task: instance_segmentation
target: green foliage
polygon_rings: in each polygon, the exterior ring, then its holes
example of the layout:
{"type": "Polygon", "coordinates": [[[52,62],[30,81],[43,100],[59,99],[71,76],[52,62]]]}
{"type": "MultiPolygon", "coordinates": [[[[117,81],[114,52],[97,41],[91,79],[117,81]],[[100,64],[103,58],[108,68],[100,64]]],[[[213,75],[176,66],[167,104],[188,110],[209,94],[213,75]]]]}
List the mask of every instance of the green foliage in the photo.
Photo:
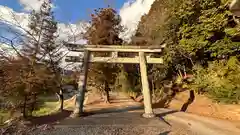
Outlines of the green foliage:
{"type": "Polygon", "coordinates": [[[233,16],[228,7],[228,0],[168,0],[164,1],[155,1],[148,15],[143,17],[140,23],[136,34],[132,39],[134,44],[140,39],[145,41],[140,43],[143,45],[160,44],[166,43],[167,45],[162,54],[165,62],[160,69],[155,66],[149,67],[150,74],[151,77],[155,76],[156,79],[150,78],[153,80],[159,80],[154,83],[159,84],[163,83],[160,80],[170,79],[178,76],[178,72],[194,73],[195,78],[193,84],[190,86],[198,90],[205,90],[213,98],[219,101],[233,102],[237,102],[239,99],[237,90],[240,84],[238,76],[239,69],[233,67],[239,66],[236,61],[239,57],[240,51],[239,37],[240,27],[233,16]],[[222,73],[226,73],[223,76],[222,73]]]}
{"type": "Polygon", "coordinates": [[[132,89],[130,83],[129,85],[128,76],[127,78],[128,74],[126,72],[125,73],[123,69],[118,75],[116,80],[115,83],[116,90],[120,90],[124,92],[128,91],[132,89]]]}
{"type": "Polygon", "coordinates": [[[136,96],[140,91],[141,93],[141,89],[138,89],[138,87],[134,85],[134,84],[131,79],[131,74],[123,70],[122,70],[118,73],[115,83],[115,89],[125,93],[129,95],[129,96],[136,97],[136,96]]]}
{"type": "Polygon", "coordinates": [[[210,63],[209,62],[209,67],[207,68],[206,69],[200,66],[197,66],[194,68],[196,73],[194,80],[194,85],[192,86],[195,86],[196,90],[203,90],[207,92],[212,98],[218,101],[221,101],[229,103],[238,103],[240,99],[240,82],[239,84],[240,76],[240,63],[236,57],[232,57],[228,60],[215,61],[210,63]]]}
{"type": "Polygon", "coordinates": [[[8,120],[10,117],[11,119],[9,112],[5,110],[0,110],[0,126],[4,124],[4,122],[8,120]]]}
{"type": "Polygon", "coordinates": [[[240,44],[236,43],[233,39],[239,32],[238,26],[233,20],[232,16],[224,2],[213,0],[199,0],[197,5],[195,5],[199,7],[197,8],[190,9],[183,6],[181,12],[175,12],[176,17],[180,19],[182,23],[181,24],[178,33],[179,40],[179,44],[177,45],[177,49],[181,50],[184,54],[189,56],[193,59],[200,58],[199,55],[204,57],[211,58],[222,57],[228,55],[233,55],[239,50],[240,44]],[[194,13],[193,16],[195,16],[195,21],[187,22],[185,18],[191,18],[192,12],[194,13]],[[210,56],[203,56],[206,54],[210,54],[210,56]]]}
{"type": "Polygon", "coordinates": [[[237,89],[239,89],[239,82],[234,81],[240,78],[234,75],[239,75],[239,69],[231,67],[234,66],[239,66],[236,62],[237,58],[230,56],[236,56],[239,52],[240,44],[235,41],[237,36],[239,35],[239,25],[234,22],[232,15],[229,11],[226,5],[226,1],[208,0],[199,0],[195,8],[190,9],[186,7],[182,6],[184,8],[183,12],[177,12],[176,17],[180,19],[182,23],[181,23],[179,28],[178,35],[179,41],[177,46],[176,44],[176,49],[181,51],[182,56],[186,56],[192,60],[194,65],[199,63],[202,64],[208,69],[199,68],[196,72],[195,86],[199,89],[206,90],[209,95],[213,98],[218,101],[233,102],[237,103],[239,99],[237,89]],[[185,18],[191,18],[192,13],[196,17],[195,21],[190,22],[185,20],[185,18]]]}

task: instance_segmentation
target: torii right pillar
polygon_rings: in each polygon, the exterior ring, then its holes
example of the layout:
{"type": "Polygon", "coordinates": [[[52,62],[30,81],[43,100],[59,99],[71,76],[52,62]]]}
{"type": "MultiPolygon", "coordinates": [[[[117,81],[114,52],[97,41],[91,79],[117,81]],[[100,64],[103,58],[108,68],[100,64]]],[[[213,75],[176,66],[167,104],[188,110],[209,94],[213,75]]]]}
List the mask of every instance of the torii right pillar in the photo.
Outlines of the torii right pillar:
{"type": "Polygon", "coordinates": [[[151,94],[150,92],[148,79],[147,74],[147,63],[146,59],[145,54],[144,52],[139,52],[140,69],[141,75],[142,89],[144,100],[144,106],[145,114],[144,112],[143,117],[147,118],[151,118],[155,117],[155,114],[153,113],[152,104],[151,94]]]}

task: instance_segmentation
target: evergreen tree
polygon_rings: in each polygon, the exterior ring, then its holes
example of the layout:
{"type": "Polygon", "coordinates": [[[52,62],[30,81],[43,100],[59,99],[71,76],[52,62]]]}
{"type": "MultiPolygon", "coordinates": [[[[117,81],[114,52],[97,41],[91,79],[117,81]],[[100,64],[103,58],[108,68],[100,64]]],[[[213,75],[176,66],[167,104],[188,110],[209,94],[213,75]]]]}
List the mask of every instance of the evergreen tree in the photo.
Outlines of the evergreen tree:
{"type": "Polygon", "coordinates": [[[60,109],[63,110],[63,101],[62,80],[62,76],[61,72],[60,63],[62,59],[63,53],[61,50],[63,46],[62,45],[61,43],[56,43],[57,37],[57,23],[55,20],[51,6],[52,4],[51,0],[45,0],[41,6],[39,11],[32,11],[29,26],[30,32],[27,38],[28,42],[28,44],[24,45],[22,52],[29,58],[32,64],[33,67],[35,65],[33,64],[41,63],[45,65],[47,69],[51,71],[50,77],[52,78],[51,82],[50,79],[47,84],[47,88],[51,90],[56,92],[58,94],[61,105],[60,109]]]}

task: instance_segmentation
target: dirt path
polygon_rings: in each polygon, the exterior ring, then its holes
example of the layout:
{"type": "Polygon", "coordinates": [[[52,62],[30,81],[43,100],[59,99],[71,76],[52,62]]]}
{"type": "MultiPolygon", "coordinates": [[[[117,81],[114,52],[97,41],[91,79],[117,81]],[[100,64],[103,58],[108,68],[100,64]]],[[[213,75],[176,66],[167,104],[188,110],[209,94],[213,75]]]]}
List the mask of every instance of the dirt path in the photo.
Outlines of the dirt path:
{"type": "Polygon", "coordinates": [[[142,104],[140,103],[135,102],[131,99],[125,95],[121,93],[111,93],[110,96],[110,100],[111,104],[107,104],[103,102],[103,99],[101,99],[100,95],[96,94],[90,94],[88,98],[88,100],[85,105],[85,110],[88,111],[105,111],[123,110],[121,111],[128,110],[132,110],[140,107],[141,109],[142,104]]]}
{"type": "MultiPolygon", "coordinates": [[[[239,122],[238,124],[236,123],[230,122],[232,121],[223,120],[212,118],[201,116],[196,115],[182,112],[178,112],[171,114],[164,117],[168,122],[172,124],[177,123],[188,126],[188,128],[192,131],[202,135],[239,135],[240,133],[240,129],[238,126],[239,122]]],[[[168,111],[166,108],[165,111],[168,111]]],[[[162,110],[164,110],[163,108],[162,110]]]]}
{"type": "MultiPolygon", "coordinates": [[[[142,103],[135,102],[131,99],[122,93],[110,93],[110,100],[111,104],[108,104],[104,102],[100,95],[96,92],[90,92],[86,94],[86,96],[84,104],[84,110],[87,112],[105,111],[112,111],[122,109],[128,109],[128,110],[132,108],[132,109],[141,107],[142,105],[142,103]]],[[[74,97],[66,101],[65,102],[65,108],[69,109],[67,110],[72,110],[74,109],[74,105],[76,98],[77,97],[74,97]]]]}
{"type": "MultiPolygon", "coordinates": [[[[205,96],[201,95],[196,95],[194,102],[188,107],[187,112],[190,113],[199,115],[204,116],[216,118],[220,119],[229,120],[235,122],[236,122],[240,121],[240,105],[233,105],[219,104],[215,103],[211,100],[205,96]]],[[[170,104],[169,108],[171,109],[175,109],[179,110],[184,103],[185,102],[187,101],[188,97],[189,97],[188,92],[182,92],[175,97],[170,104]]]]}

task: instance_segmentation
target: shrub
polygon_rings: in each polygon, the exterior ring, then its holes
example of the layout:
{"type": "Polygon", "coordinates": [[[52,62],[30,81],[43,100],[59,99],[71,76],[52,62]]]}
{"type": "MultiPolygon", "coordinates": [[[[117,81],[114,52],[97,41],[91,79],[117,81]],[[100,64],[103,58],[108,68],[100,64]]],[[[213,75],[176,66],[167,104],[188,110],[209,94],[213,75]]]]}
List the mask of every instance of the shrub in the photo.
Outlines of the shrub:
{"type": "Polygon", "coordinates": [[[232,57],[228,60],[223,60],[210,62],[208,67],[204,68],[200,66],[196,66],[194,67],[195,73],[194,81],[193,85],[196,90],[201,91],[206,91],[206,92],[210,97],[219,102],[232,103],[238,103],[240,99],[240,81],[239,83],[240,77],[240,64],[239,60],[235,57],[232,57]]]}

